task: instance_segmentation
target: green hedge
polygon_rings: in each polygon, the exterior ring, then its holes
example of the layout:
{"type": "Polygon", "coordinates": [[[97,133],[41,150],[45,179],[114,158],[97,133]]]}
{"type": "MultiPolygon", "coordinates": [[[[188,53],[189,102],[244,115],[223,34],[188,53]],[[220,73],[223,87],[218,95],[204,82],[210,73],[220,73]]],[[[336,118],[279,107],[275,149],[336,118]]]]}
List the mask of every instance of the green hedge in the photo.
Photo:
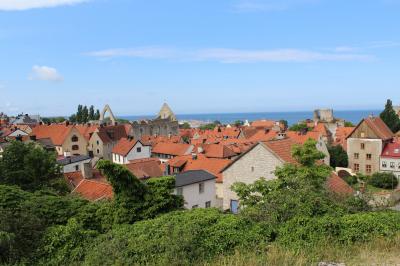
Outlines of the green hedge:
{"type": "Polygon", "coordinates": [[[392,189],[396,188],[398,184],[398,180],[394,174],[390,172],[386,172],[382,173],[374,173],[371,177],[368,183],[376,187],[386,189],[392,189]]]}
{"type": "Polygon", "coordinates": [[[316,245],[320,242],[328,241],[332,241],[343,244],[350,244],[356,242],[362,242],[367,241],[375,237],[384,236],[393,236],[400,231],[400,212],[384,211],[386,212],[371,212],[345,215],[340,217],[326,216],[318,218],[296,218],[284,224],[279,230],[277,239],[279,243],[291,248],[300,249],[304,247],[311,247],[316,245]]]}

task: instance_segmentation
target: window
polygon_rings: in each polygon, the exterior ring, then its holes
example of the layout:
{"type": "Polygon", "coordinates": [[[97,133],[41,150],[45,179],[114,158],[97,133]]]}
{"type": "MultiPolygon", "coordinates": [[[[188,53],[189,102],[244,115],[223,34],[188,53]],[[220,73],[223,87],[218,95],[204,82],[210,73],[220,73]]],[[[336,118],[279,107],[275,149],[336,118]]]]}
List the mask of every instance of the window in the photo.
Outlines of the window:
{"type": "Polygon", "coordinates": [[[97,145],[99,145],[99,141],[98,140],[96,141],[97,145]]]}
{"type": "Polygon", "coordinates": [[[366,173],[371,173],[372,170],[371,165],[366,165],[366,173]]]}
{"type": "Polygon", "coordinates": [[[390,168],[394,168],[393,169],[395,168],[395,163],[394,162],[390,162],[390,168]]]}
{"type": "Polygon", "coordinates": [[[173,169],[173,173],[179,173],[179,167],[174,167],[173,169]]]}
{"type": "Polygon", "coordinates": [[[97,150],[97,154],[101,153],[100,152],[98,148],[97,150]]]}
{"type": "Polygon", "coordinates": [[[202,193],[204,193],[204,183],[199,183],[199,191],[200,195],[202,193]]]}
{"type": "Polygon", "coordinates": [[[141,147],[137,147],[136,151],[139,153],[141,152],[141,147]]]}
{"type": "Polygon", "coordinates": [[[386,168],[387,166],[387,162],[386,161],[382,161],[382,168],[386,168]]]}
{"type": "Polygon", "coordinates": [[[73,145],[72,148],[72,150],[79,150],[79,146],[77,145],[73,145]]]}
{"type": "Polygon", "coordinates": [[[251,172],[254,172],[254,167],[252,165],[251,170],[251,172]]]}
{"type": "Polygon", "coordinates": [[[194,209],[198,208],[198,205],[194,205],[193,204],[192,209],[194,209]]]}
{"type": "Polygon", "coordinates": [[[364,138],[365,136],[365,132],[361,132],[360,136],[361,134],[361,138],[364,138]]]}
{"type": "Polygon", "coordinates": [[[230,203],[230,211],[235,214],[239,213],[238,212],[239,206],[238,200],[231,200],[230,203]]]}
{"type": "Polygon", "coordinates": [[[371,160],[372,156],[372,154],[366,154],[366,158],[367,160],[371,160]]]}
{"type": "Polygon", "coordinates": [[[363,151],[365,148],[365,143],[361,143],[360,147],[363,151]]]}
{"type": "Polygon", "coordinates": [[[181,187],[177,188],[177,195],[181,195],[179,196],[183,195],[183,189],[184,188],[181,187]]]}
{"type": "Polygon", "coordinates": [[[78,141],[78,137],[75,135],[73,135],[71,139],[72,142],[77,142],[78,141]]]}
{"type": "Polygon", "coordinates": [[[354,159],[358,159],[359,157],[359,153],[354,153],[354,159]]]}
{"type": "Polygon", "coordinates": [[[211,206],[211,201],[207,201],[205,204],[205,208],[210,208],[211,206]]]}
{"type": "Polygon", "coordinates": [[[357,172],[359,171],[359,164],[354,164],[354,171],[357,172]]]}
{"type": "Polygon", "coordinates": [[[79,165],[75,165],[75,171],[79,171],[79,165]]]}

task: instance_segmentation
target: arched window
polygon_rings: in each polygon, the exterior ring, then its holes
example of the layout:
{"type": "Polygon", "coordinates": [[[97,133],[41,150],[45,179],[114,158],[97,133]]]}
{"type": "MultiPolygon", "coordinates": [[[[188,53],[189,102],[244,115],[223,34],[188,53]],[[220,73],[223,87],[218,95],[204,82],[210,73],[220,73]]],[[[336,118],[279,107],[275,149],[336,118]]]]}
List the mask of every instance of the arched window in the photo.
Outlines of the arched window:
{"type": "Polygon", "coordinates": [[[72,142],[77,142],[78,141],[78,137],[75,135],[73,135],[71,139],[72,142]]]}
{"type": "Polygon", "coordinates": [[[73,145],[72,148],[72,150],[79,150],[79,146],[77,145],[73,145]]]}

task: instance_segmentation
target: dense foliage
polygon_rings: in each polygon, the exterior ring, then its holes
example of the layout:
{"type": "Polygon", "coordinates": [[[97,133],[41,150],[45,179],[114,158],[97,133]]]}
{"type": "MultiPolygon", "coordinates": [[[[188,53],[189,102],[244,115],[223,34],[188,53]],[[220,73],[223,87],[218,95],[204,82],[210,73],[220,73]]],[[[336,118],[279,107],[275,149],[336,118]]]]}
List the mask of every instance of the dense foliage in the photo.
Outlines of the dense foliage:
{"type": "Polygon", "coordinates": [[[306,122],[302,122],[302,123],[295,124],[289,127],[290,132],[291,131],[306,132],[311,130],[313,128],[308,127],[307,123],[306,122]]]}
{"type": "Polygon", "coordinates": [[[66,121],[66,118],[64,117],[44,117],[40,119],[44,122],[43,123],[47,124],[56,123],[62,123],[66,121]]]}
{"type": "Polygon", "coordinates": [[[337,167],[348,167],[348,157],[347,153],[343,148],[341,145],[337,145],[333,146],[329,146],[328,149],[330,156],[330,166],[334,168],[337,167]]]}
{"type": "Polygon", "coordinates": [[[381,112],[380,117],[386,124],[391,130],[391,131],[395,133],[399,131],[400,129],[400,119],[393,108],[392,102],[389,98],[385,106],[385,109],[381,112]]]}
{"type": "Polygon", "coordinates": [[[379,188],[388,189],[392,189],[396,188],[398,184],[398,180],[396,176],[391,172],[381,172],[383,173],[377,172],[372,175],[368,182],[375,187],[379,188]]]}
{"type": "Polygon", "coordinates": [[[86,106],[81,105],[78,105],[77,112],[69,117],[69,121],[75,123],[86,123],[93,120],[99,120],[100,118],[100,112],[97,108],[96,112],[93,105],[92,104],[89,108],[85,105],[86,106]]]}

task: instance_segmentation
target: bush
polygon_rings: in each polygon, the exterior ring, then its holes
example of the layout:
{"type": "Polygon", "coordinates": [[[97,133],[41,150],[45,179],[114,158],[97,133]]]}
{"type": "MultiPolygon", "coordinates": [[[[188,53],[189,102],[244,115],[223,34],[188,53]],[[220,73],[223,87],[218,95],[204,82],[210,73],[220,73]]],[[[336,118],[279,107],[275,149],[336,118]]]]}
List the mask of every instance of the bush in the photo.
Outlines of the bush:
{"type": "Polygon", "coordinates": [[[387,211],[385,212],[369,212],[345,215],[343,216],[327,216],[311,218],[312,217],[297,217],[286,223],[280,229],[277,237],[278,242],[290,248],[297,249],[301,249],[305,247],[312,247],[316,246],[320,243],[328,241],[332,242],[336,242],[340,244],[349,244],[357,242],[364,242],[376,237],[390,237],[400,232],[400,213],[396,212],[387,211]]]}
{"type": "Polygon", "coordinates": [[[343,179],[347,184],[352,185],[357,184],[358,182],[357,176],[354,176],[350,175],[348,176],[344,176],[343,179]]]}
{"type": "Polygon", "coordinates": [[[235,248],[240,246],[250,248],[264,241],[268,241],[271,230],[267,226],[257,225],[234,215],[224,214],[215,209],[197,209],[190,211],[179,211],[166,214],[155,219],[138,222],[132,225],[123,225],[117,226],[108,233],[99,237],[86,257],[85,263],[89,265],[113,265],[117,262],[121,265],[143,264],[158,265],[172,264],[187,265],[200,260],[206,260],[212,258],[216,255],[226,253],[231,253],[235,248]]]}
{"type": "Polygon", "coordinates": [[[379,188],[388,189],[392,189],[396,188],[398,184],[398,180],[394,174],[389,172],[386,172],[382,173],[374,173],[368,183],[375,187],[379,188]]]}

